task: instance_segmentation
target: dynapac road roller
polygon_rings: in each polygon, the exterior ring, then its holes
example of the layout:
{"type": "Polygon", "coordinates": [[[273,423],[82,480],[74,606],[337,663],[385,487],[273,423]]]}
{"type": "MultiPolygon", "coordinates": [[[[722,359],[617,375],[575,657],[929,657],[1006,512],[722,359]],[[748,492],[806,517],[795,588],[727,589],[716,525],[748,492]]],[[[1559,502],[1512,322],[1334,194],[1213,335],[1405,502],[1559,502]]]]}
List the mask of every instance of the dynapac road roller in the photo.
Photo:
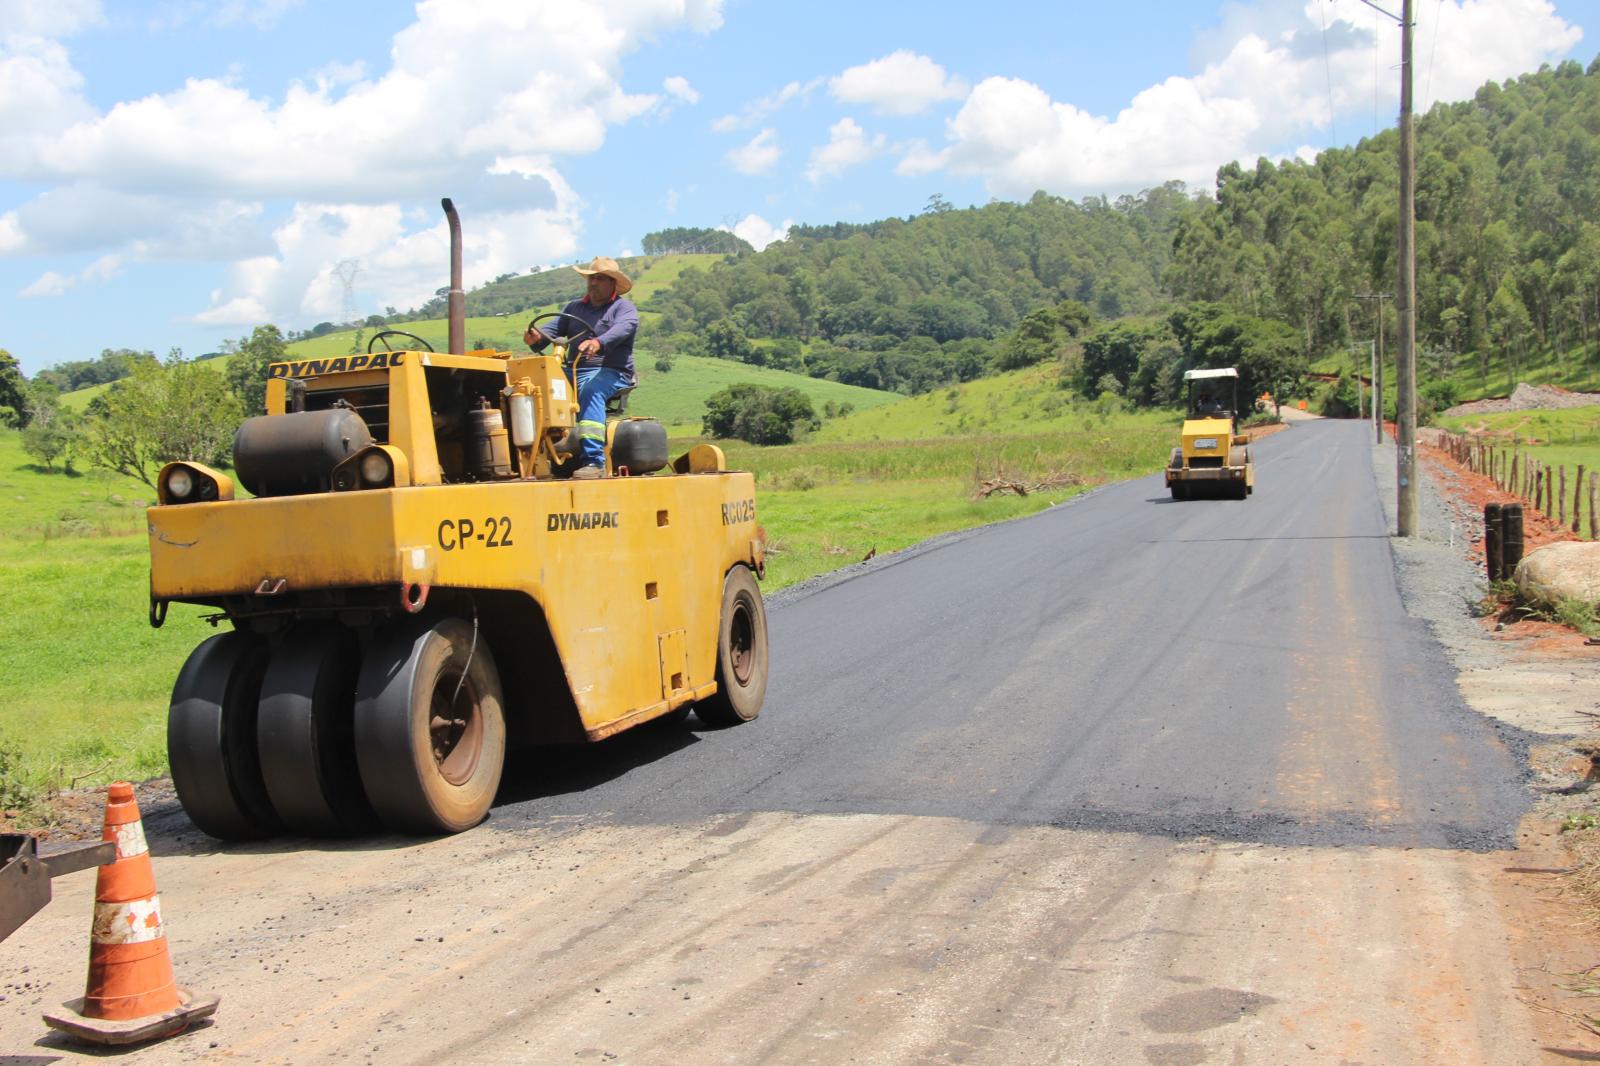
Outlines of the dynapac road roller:
{"type": "Polygon", "coordinates": [[[1210,492],[1244,501],[1254,491],[1254,468],[1250,457],[1248,436],[1236,432],[1238,421],[1245,415],[1237,396],[1239,375],[1236,367],[1192,370],[1185,372],[1187,417],[1181,428],[1181,445],[1173,449],[1164,477],[1173,500],[1185,500],[1210,492]]]}
{"type": "Polygon", "coordinates": [[[608,423],[606,478],[568,481],[577,409],[575,384],[562,342],[537,355],[465,350],[460,226],[447,199],[451,236],[448,354],[416,338],[409,348],[271,365],[265,415],[245,420],[234,439],[235,474],[253,498],[236,498],[232,478],[196,462],[171,462],[158,474],[158,505],[149,509],[151,623],[160,624],[171,602],[208,606],[225,629],[194,650],[175,683],[168,719],[168,752],[175,788],[192,821],[206,833],[231,841],[277,834],[351,835],[382,826],[419,835],[461,831],[486,817],[508,752],[520,744],[597,741],[650,720],[696,714],[713,725],[747,722],[761,710],[768,670],[767,626],[757,579],[765,569],[751,473],[726,470],[720,449],[700,444],[668,464],[665,430],[651,419],[619,419],[608,423]]]}

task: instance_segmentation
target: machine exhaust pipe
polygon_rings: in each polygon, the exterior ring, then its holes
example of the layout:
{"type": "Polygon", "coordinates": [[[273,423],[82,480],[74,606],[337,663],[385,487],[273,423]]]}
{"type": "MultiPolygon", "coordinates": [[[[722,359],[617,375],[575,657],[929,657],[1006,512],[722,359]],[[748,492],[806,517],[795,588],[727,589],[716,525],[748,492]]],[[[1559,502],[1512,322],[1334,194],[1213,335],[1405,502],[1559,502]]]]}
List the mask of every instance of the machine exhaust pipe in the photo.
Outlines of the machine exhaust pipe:
{"type": "Polygon", "coordinates": [[[441,203],[449,224],[451,259],[450,286],[448,293],[448,349],[451,354],[461,355],[465,353],[465,300],[463,286],[462,241],[459,217],[450,198],[444,198],[441,203]]]}

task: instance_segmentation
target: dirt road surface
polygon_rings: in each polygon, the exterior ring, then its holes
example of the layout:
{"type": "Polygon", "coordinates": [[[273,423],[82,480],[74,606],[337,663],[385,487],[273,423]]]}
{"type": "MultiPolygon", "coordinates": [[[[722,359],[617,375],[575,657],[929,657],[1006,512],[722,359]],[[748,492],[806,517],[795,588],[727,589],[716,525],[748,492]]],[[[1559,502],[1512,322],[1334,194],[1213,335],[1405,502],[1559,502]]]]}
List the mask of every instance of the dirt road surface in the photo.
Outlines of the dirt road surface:
{"type": "MultiPolygon", "coordinates": [[[[1152,480],[873,566],[774,603],[774,679],[763,718],[733,730],[651,728],[577,754],[544,754],[518,766],[488,823],[452,839],[218,846],[159,804],[147,821],[179,980],[223,997],[215,1023],[123,1057],[130,1062],[562,1063],[1539,1063],[1600,1059],[1600,1044],[1553,1011],[1580,1010],[1556,991],[1564,975],[1592,962],[1572,903],[1559,897],[1553,827],[1529,814],[1526,730],[1496,725],[1464,704],[1440,649],[1399,606],[1361,426],[1318,421],[1258,443],[1259,489],[1250,502],[1166,503],[1152,480]],[[1291,490],[1317,482],[1329,498],[1291,490]]],[[[4,944],[0,1047],[6,1062],[47,1063],[87,1058],[45,1030],[38,1015],[82,991],[93,875],[59,879],[53,904],[4,944]]]]}

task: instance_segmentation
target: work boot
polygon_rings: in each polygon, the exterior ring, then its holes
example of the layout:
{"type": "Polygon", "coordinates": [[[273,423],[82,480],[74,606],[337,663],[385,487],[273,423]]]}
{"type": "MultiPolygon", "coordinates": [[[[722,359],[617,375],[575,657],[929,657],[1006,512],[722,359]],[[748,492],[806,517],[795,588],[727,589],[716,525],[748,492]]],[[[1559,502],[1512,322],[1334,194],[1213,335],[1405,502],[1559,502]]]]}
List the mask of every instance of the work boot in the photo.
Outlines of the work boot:
{"type": "Polygon", "coordinates": [[[571,479],[597,479],[604,476],[604,468],[598,465],[586,465],[574,471],[571,475],[571,479]]]}

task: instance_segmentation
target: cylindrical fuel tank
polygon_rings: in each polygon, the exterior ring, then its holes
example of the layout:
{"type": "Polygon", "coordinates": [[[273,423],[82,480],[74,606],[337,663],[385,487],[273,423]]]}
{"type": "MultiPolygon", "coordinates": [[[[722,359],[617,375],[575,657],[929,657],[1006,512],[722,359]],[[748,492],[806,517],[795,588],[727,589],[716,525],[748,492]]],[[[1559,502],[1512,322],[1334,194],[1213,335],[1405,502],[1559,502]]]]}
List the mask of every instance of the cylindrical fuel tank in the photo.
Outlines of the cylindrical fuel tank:
{"type": "Polygon", "coordinates": [[[616,422],[611,441],[611,463],[613,470],[620,472],[624,467],[630,475],[646,474],[662,469],[668,463],[668,438],[664,427],[657,420],[645,418],[631,418],[616,422]]]}
{"type": "Polygon", "coordinates": [[[501,411],[482,400],[481,406],[468,411],[468,463],[472,476],[479,481],[509,478],[512,474],[508,436],[501,411]]]}
{"type": "Polygon", "coordinates": [[[242,485],[255,496],[262,497],[304,494],[329,490],[332,469],[347,457],[374,443],[365,421],[355,412],[344,407],[325,410],[252,417],[241,425],[234,438],[233,455],[235,470],[242,485]]]}

